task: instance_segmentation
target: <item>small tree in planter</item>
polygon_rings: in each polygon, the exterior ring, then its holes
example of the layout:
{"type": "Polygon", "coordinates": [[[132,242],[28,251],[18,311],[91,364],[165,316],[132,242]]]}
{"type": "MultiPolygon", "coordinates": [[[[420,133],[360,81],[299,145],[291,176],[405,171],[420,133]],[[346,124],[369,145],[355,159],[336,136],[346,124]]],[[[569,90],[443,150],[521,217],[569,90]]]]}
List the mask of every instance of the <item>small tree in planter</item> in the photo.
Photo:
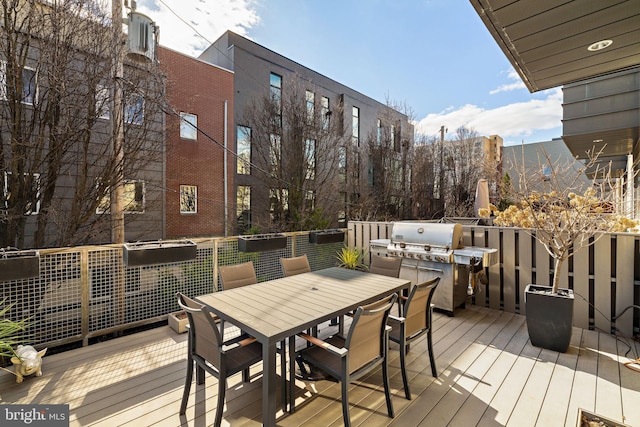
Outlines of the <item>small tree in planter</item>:
{"type": "Polygon", "coordinates": [[[573,291],[559,288],[560,271],[564,262],[580,250],[593,244],[605,232],[615,232],[628,231],[637,226],[636,222],[614,212],[614,194],[610,166],[599,168],[597,160],[602,151],[590,150],[583,166],[577,166],[576,161],[566,162],[553,161],[543,149],[538,155],[538,164],[534,167],[527,167],[524,158],[514,166],[518,176],[518,187],[512,186],[510,194],[515,203],[500,212],[495,206],[480,210],[479,215],[483,217],[495,216],[493,221],[494,225],[520,227],[542,243],[554,261],[552,287],[529,285],[525,293],[527,323],[530,337],[533,345],[563,352],[567,350],[570,341],[573,318],[573,291]],[[545,293],[552,299],[545,298],[540,308],[529,300],[534,292],[545,293]],[[559,305],[568,305],[566,316],[561,317],[559,305]],[[562,337],[556,340],[552,333],[564,329],[562,337]],[[585,171],[590,171],[594,178],[590,180],[586,179],[585,171]],[[571,300],[566,304],[561,297],[567,297],[571,300]],[[540,319],[533,318],[538,314],[542,315],[540,319]]]}

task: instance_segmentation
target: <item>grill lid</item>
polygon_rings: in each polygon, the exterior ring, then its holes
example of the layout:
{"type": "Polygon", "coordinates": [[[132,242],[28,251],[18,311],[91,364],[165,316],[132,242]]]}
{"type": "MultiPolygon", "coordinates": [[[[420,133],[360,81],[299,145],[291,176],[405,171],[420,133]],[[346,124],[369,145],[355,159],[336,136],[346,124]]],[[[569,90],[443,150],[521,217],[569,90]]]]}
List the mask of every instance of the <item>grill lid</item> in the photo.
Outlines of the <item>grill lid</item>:
{"type": "Polygon", "coordinates": [[[402,221],[393,223],[391,238],[391,243],[432,246],[445,248],[449,250],[456,249],[462,247],[463,232],[461,224],[457,223],[452,224],[442,223],[407,221],[402,221]]]}

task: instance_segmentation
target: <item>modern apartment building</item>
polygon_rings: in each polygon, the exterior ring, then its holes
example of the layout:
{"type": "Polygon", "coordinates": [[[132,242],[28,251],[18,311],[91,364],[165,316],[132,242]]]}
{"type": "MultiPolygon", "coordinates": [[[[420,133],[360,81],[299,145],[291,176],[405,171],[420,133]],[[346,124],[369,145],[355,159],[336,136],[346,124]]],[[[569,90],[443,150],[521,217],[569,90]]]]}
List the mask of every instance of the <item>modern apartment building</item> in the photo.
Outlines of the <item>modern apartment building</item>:
{"type": "Polygon", "coordinates": [[[167,98],[171,107],[166,116],[166,184],[165,229],[167,238],[223,235],[227,232],[232,232],[234,213],[227,210],[234,205],[234,171],[235,157],[228,152],[233,150],[234,138],[230,135],[233,129],[234,81],[233,72],[161,46],[158,53],[161,66],[167,77],[166,84],[167,98]]]}
{"type": "MultiPolygon", "coordinates": [[[[331,225],[344,224],[352,215],[350,211],[355,202],[375,195],[380,188],[380,169],[384,167],[393,171],[394,178],[386,181],[394,181],[389,187],[400,195],[410,184],[406,154],[413,143],[413,128],[406,115],[396,110],[254,42],[228,30],[200,55],[199,59],[233,71],[234,75],[234,104],[233,109],[235,128],[232,146],[237,154],[235,169],[236,218],[240,221],[240,232],[260,223],[260,229],[266,231],[274,216],[273,207],[274,190],[266,183],[269,177],[268,164],[258,154],[260,147],[255,146],[259,140],[255,129],[250,129],[245,121],[247,111],[262,96],[269,94],[275,99],[281,99],[296,85],[304,85],[303,95],[307,113],[320,112],[323,125],[337,121],[345,131],[349,147],[345,147],[333,174],[353,177],[328,192],[318,189],[306,190],[320,207],[329,200],[336,201],[341,205],[331,219],[331,225]],[[381,156],[375,156],[373,149],[363,150],[368,146],[372,147],[383,139],[390,141],[392,156],[385,156],[390,163],[384,165],[379,162],[381,156]]],[[[313,158],[314,168],[321,168],[321,160],[313,158]]],[[[394,194],[389,194],[388,199],[393,200],[394,194]]],[[[274,134],[270,140],[280,138],[274,134]]]]}

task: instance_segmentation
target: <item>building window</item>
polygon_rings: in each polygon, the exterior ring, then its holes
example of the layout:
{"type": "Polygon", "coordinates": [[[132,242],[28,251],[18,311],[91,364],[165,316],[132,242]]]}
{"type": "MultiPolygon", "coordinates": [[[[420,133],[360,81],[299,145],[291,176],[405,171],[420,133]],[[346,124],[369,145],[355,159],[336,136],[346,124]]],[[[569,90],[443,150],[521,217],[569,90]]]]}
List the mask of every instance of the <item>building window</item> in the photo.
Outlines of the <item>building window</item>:
{"type": "Polygon", "coordinates": [[[124,112],[124,117],[125,123],[140,125],[143,123],[144,115],[144,100],[142,96],[137,94],[131,94],[126,98],[124,112]]]}
{"type": "Polygon", "coordinates": [[[240,186],[240,184],[237,188],[236,201],[236,213],[238,225],[238,230],[244,231],[248,230],[251,226],[251,186],[240,186]]]}
{"type": "Polygon", "coordinates": [[[352,139],[353,145],[359,147],[360,132],[359,119],[359,108],[357,107],[352,107],[352,139]]]}
{"type": "Polygon", "coordinates": [[[346,182],[346,162],[347,164],[346,155],[346,147],[342,146],[343,147],[339,147],[338,156],[338,172],[341,182],[346,182]]]}
{"type": "Polygon", "coordinates": [[[395,151],[398,151],[398,148],[396,144],[396,138],[395,125],[391,125],[390,128],[390,142],[395,151]]]}
{"type": "Polygon", "coordinates": [[[380,146],[382,142],[382,123],[380,119],[377,119],[377,139],[376,141],[378,146],[380,146]]]}
{"type": "Polygon", "coordinates": [[[271,134],[270,137],[270,153],[269,153],[271,165],[274,170],[279,170],[281,162],[282,155],[281,136],[279,135],[271,134]]]}
{"type": "Polygon", "coordinates": [[[306,102],[307,120],[308,124],[312,124],[314,122],[315,108],[315,93],[308,90],[306,90],[305,96],[306,102]]]}
{"type": "MultiPolygon", "coordinates": [[[[143,181],[126,180],[123,185],[123,213],[144,213],[145,205],[145,186],[143,181]]],[[[99,214],[106,213],[110,213],[110,189],[107,187],[105,195],[100,202],[95,212],[99,214]]]]}
{"type": "Polygon", "coordinates": [[[197,140],[197,115],[188,113],[180,112],[180,137],[184,139],[197,140]]]}
{"type": "Polygon", "coordinates": [[[315,179],[316,163],[315,155],[316,155],[315,151],[316,141],[312,139],[307,139],[305,145],[306,174],[305,178],[308,180],[312,180],[315,179]]]}
{"type": "Polygon", "coordinates": [[[110,116],[110,93],[109,88],[103,85],[97,85],[96,90],[96,103],[95,107],[98,118],[105,119],[109,120],[110,116]]]}
{"type": "Polygon", "coordinates": [[[30,68],[25,67],[22,71],[22,102],[29,104],[35,104],[37,100],[37,75],[35,70],[30,68]]]}
{"type": "Polygon", "coordinates": [[[330,126],[330,118],[331,114],[329,102],[329,98],[327,97],[322,96],[321,99],[321,113],[322,127],[324,131],[328,130],[330,126]]]}
{"type": "MultiPolygon", "coordinates": [[[[21,102],[33,105],[37,100],[38,95],[37,74],[35,69],[28,67],[24,67],[22,70],[21,80],[22,78],[22,86],[18,94],[16,91],[16,96],[18,96],[21,102]]],[[[9,79],[7,77],[7,61],[0,61],[0,99],[7,100],[8,98],[8,91],[12,89],[9,85],[9,79]]]]}
{"type": "Polygon", "coordinates": [[[251,128],[242,126],[237,126],[237,147],[236,151],[237,153],[236,162],[237,174],[241,174],[246,175],[251,173],[251,128]]]}
{"type": "Polygon", "coordinates": [[[193,214],[197,213],[197,186],[193,185],[180,185],[180,214],[193,214]]]}
{"type": "MultiPolygon", "coordinates": [[[[41,189],[40,178],[40,174],[32,174],[31,177],[30,184],[31,188],[25,198],[25,206],[24,215],[34,215],[39,213],[40,205],[41,189]]],[[[14,182],[13,176],[11,172],[5,172],[2,184],[2,199],[0,207],[7,210],[9,207],[9,202],[11,201],[12,189],[14,182]]],[[[24,174],[25,179],[27,182],[30,174],[24,174]]],[[[24,183],[28,186],[29,182],[24,183]]]]}
{"type": "Polygon", "coordinates": [[[278,75],[274,73],[270,73],[270,93],[272,102],[276,103],[278,115],[281,115],[282,99],[282,76],[278,75]]]}
{"type": "Polygon", "coordinates": [[[284,214],[288,211],[288,189],[284,188],[278,189],[270,189],[270,211],[271,221],[279,220],[280,208],[284,214]]]}

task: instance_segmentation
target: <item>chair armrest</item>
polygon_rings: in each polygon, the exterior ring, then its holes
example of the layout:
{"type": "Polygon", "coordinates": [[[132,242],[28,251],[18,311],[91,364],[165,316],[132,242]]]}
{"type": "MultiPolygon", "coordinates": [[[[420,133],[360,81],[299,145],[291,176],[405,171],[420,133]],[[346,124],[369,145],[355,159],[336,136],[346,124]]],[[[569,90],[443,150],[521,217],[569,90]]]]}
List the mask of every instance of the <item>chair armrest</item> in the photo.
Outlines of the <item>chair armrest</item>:
{"type": "Polygon", "coordinates": [[[401,317],[397,316],[389,315],[388,318],[394,321],[396,321],[400,323],[404,323],[406,320],[406,318],[405,317],[401,317]]]}
{"type": "Polygon", "coordinates": [[[255,337],[249,337],[233,343],[231,344],[223,344],[222,347],[222,352],[226,352],[239,348],[247,346],[257,341],[255,337]]]}
{"type": "Polygon", "coordinates": [[[318,347],[326,350],[339,356],[344,357],[348,352],[348,350],[344,348],[339,348],[332,345],[322,340],[307,334],[301,333],[297,335],[306,340],[314,345],[318,347]]]}
{"type": "Polygon", "coordinates": [[[399,302],[401,300],[405,301],[408,300],[408,297],[400,294],[399,293],[398,298],[399,302]]]}

